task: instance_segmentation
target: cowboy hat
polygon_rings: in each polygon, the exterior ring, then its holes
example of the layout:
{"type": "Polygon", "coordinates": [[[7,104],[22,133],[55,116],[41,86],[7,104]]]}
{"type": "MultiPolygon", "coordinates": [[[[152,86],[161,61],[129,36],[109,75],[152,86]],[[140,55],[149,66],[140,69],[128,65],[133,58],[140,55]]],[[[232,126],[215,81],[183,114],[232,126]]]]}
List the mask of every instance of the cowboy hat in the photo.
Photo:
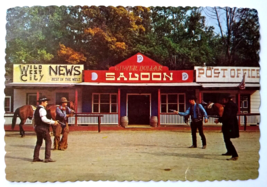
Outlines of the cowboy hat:
{"type": "Polygon", "coordinates": [[[36,101],[40,102],[49,101],[51,99],[46,98],[48,97],[42,96],[39,98],[40,99],[36,101]]]}
{"type": "Polygon", "coordinates": [[[69,102],[66,97],[62,97],[61,99],[61,103],[68,103],[69,102]]]}
{"type": "Polygon", "coordinates": [[[234,96],[230,94],[225,94],[223,97],[223,98],[228,99],[235,97],[234,96]]]}
{"type": "Polygon", "coordinates": [[[196,96],[194,95],[190,95],[189,97],[188,95],[188,100],[196,100],[196,96]]]}

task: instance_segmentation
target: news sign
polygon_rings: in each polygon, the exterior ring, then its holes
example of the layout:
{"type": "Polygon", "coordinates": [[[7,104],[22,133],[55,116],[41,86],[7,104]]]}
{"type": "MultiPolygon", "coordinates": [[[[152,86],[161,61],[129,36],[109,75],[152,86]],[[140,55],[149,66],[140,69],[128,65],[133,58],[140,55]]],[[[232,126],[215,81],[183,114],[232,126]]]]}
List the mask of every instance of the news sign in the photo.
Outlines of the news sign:
{"type": "Polygon", "coordinates": [[[43,65],[41,64],[14,64],[13,67],[13,82],[16,83],[77,83],[82,82],[82,73],[84,68],[83,65],[74,65],[56,64],[58,65],[50,64],[43,65]]]}

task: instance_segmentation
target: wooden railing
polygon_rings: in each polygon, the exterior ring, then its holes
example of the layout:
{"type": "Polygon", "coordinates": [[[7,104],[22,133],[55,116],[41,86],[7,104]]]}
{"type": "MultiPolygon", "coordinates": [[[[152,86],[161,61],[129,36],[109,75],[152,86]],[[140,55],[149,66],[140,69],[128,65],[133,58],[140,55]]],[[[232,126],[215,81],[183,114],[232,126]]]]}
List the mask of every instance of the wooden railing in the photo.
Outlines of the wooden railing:
{"type": "Polygon", "coordinates": [[[97,117],[98,119],[98,132],[101,132],[101,125],[100,127],[101,123],[101,117],[103,117],[103,114],[99,114],[89,113],[77,113],[73,114],[75,115],[75,126],[77,126],[77,118],[80,117],[97,117]]]}
{"type": "MultiPolygon", "coordinates": [[[[247,121],[248,121],[247,118],[249,116],[260,116],[260,113],[240,113],[236,115],[239,116],[243,116],[244,122],[244,131],[246,131],[247,121]]],[[[240,121],[239,119],[239,123],[240,125],[240,121]]]]}

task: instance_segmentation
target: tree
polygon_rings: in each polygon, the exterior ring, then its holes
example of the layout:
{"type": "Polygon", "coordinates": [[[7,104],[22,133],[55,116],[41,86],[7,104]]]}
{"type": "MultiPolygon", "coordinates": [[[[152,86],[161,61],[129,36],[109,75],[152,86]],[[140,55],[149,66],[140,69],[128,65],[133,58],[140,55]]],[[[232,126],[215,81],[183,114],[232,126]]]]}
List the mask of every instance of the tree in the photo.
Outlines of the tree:
{"type": "Polygon", "coordinates": [[[206,14],[210,17],[216,19],[220,30],[221,40],[225,53],[217,63],[223,65],[232,66],[237,65],[241,65],[258,66],[259,58],[259,24],[257,12],[255,9],[239,8],[234,7],[234,8],[227,7],[223,8],[217,7],[212,8],[206,8],[206,14]],[[225,18],[225,26],[223,21],[225,18]]]}
{"type": "Polygon", "coordinates": [[[124,7],[120,6],[116,7],[108,6],[110,7],[98,6],[100,7],[93,6],[89,7],[85,6],[81,7],[85,19],[85,23],[88,27],[84,29],[83,39],[84,45],[83,49],[87,51],[88,60],[87,61],[89,68],[105,69],[120,62],[127,57],[132,53],[131,49],[135,44],[134,39],[142,35],[146,32],[146,29],[149,25],[149,9],[144,7],[124,7]]]}
{"type": "Polygon", "coordinates": [[[168,66],[172,69],[192,69],[194,65],[201,65],[205,62],[209,62],[213,57],[212,49],[210,48],[209,43],[213,36],[213,27],[205,27],[205,18],[201,16],[200,9],[193,7],[150,7],[152,14],[151,18],[152,20],[152,31],[148,38],[152,40],[154,45],[146,50],[152,55],[154,59],[163,64],[168,66]]]}
{"type": "Polygon", "coordinates": [[[62,23],[68,23],[64,21],[69,19],[67,12],[67,8],[63,6],[62,7],[50,6],[46,7],[36,6],[34,7],[18,7],[12,8],[7,11],[7,21],[6,28],[7,32],[6,41],[7,45],[6,50],[6,69],[8,72],[12,71],[12,65],[18,63],[59,63],[57,56],[57,51],[59,48],[59,43],[67,38],[68,38],[66,26],[62,23]]]}

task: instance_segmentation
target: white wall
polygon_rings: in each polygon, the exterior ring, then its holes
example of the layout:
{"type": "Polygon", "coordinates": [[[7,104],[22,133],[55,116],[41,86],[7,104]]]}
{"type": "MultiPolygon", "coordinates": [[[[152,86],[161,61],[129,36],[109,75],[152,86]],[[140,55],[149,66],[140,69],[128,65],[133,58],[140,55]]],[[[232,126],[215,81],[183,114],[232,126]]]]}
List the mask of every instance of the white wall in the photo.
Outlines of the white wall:
{"type": "MultiPolygon", "coordinates": [[[[50,99],[49,104],[54,104],[56,103],[55,98],[56,100],[56,93],[60,93],[62,92],[67,93],[65,92],[69,93],[69,100],[75,102],[75,88],[71,87],[72,88],[57,88],[53,89],[49,88],[44,89],[44,88],[38,90],[41,96],[42,95],[43,95],[50,99]]],[[[29,89],[24,88],[26,89],[14,89],[14,105],[13,103],[14,110],[15,112],[15,109],[26,104],[26,101],[27,93],[37,93],[37,90],[28,88],[29,89]]],[[[82,92],[81,88],[77,88],[78,92],[78,108],[76,112],[82,112],[82,92]]]]}
{"type": "Polygon", "coordinates": [[[254,113],[259,113],[259,109],[261,102],[260,96],[260,92],[261,91],[257,90],[255,92],[251,94],[250,98],[251,100],[250,105],[251,103],[251,111],[249,112],[254,113]]]}

